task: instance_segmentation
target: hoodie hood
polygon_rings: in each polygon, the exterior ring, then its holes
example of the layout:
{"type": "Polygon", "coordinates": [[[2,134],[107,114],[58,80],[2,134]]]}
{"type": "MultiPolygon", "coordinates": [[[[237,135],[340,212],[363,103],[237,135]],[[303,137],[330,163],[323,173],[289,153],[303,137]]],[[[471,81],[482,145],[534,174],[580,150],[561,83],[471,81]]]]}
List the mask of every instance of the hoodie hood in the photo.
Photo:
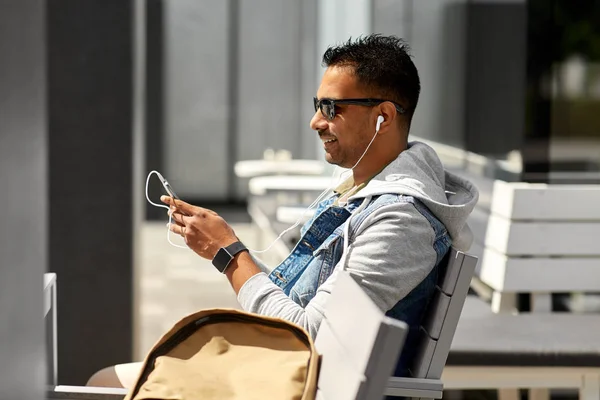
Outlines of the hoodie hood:
{"type": "Polygon", "coordinates": [[[470,182],[444,169],[443,165],[434,150],[423,142],[409,142],[407,149],[389,164],[362,189],[348,200],[372,197],[377,195],[393,193],[412,196],[422,201],[435,216],[444,224],[450,235],[456,248],[466,250],[470,247],[473,237],[466,221],[478,201],[479,193],[476,187],[470,182]]]}

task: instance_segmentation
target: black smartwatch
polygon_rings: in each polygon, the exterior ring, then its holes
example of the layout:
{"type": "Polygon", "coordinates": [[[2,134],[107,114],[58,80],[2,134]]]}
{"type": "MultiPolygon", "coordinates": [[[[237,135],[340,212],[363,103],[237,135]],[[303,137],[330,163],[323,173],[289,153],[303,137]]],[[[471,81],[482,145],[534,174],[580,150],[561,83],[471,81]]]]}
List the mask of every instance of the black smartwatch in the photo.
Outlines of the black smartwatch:
{"type": "Polygon", "coordinates": [[[244,244],[238,241],[226,247],[220,248],[212,260],[212,264],[216,267],[219,272],[224,273],[227,268],[237,253],[243,251],[248,250],[244,244]]]}

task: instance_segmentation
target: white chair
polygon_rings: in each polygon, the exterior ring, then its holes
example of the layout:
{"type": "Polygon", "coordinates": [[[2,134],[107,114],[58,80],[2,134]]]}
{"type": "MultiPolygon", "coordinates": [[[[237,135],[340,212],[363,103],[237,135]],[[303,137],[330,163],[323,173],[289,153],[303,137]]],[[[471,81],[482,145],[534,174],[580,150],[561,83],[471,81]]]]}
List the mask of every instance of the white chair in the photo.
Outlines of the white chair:
{"type": "Polygon", "coordinates": [[[318,400],[366,400],[379,399],[383,397],[387,381],[394,369],[404,342],[408,327],[405,323],[386,317],[347,272],[338,272],[335,286],[326,306],[325,317],[322,322],[315,341],[315,345],[322,358],[318,386],[318,400]]]}
{"type": "Polygon", "coordinates": [[[438,283],[434,297],[428,307],[420,330],[421,336],[418,352],[411,369],[411,377],[404,378],[390,377],[385,394],[392,396],[427,398],[434,398],[438,399],[442,397],[443,384],[440,379],[445,366],[452,342],[475,269],[477,258],[459,251],[451,249],[445,261],[439,267],[438,283]]]}
{"type": "Polygon", "coordinates": [[[477,258],[452,249],[440,267],[437,290],[422,323],[419,350],[411,370],[412,376],[407,378],[390,377],[398,360],[405,338],[407,327],[405,323],[387,317],[380,311],[348,273],[339,271],[335,286],[326,307],[325,316],[315,342],[317,349],[323,356],[322,367],[319,379],[319,393],[322,400],[336,399],[345,400],[382,399],[383,395],[440,399],[442,395],[443,385],[440,379],[468,290],[470,281],[475,269],[477,258]]]}
{"type": "MultiPolygon", "coordinates": [[[[382,398],[386,384],[397,362],[407,331],[407,326],[402,322],[386,317],[382,313],[348,274],[341,272],[329,301],[325,317],[316,339],[315,344],[322,358],[320,368],[317,398],[323,400],[368,400],[382,398]],[[361,318],[350,318],[347,312],[350,309],[361,318]]],[[[55,400],[122,400],[126,393],[126,389],[64,386],[58,386],[47,393],[47,398],[55,400]]]]}
{"type": "MultiPolygon", "coordinates": [[[[390,378],[398,360],[407,334],[407,324],[385,316],[347,272],[337,272],[336,284],[327,304],[325,315],[315,341],[316,348],[322,356],[317,398],[321,400],[364,400],[381,399],[384,395],[441,399],[443,386],[440,378],[474,270],[477,259],[452,249],[440,269],[437,290],[425,316],[421,331],[422,335],[418,354],[411,371],[413,376],[408,378],[390,378]]],[[[125,393],[124,389],[102,389],[59,386],[48,394],[49,399],[121,400],[125,393]]]]}

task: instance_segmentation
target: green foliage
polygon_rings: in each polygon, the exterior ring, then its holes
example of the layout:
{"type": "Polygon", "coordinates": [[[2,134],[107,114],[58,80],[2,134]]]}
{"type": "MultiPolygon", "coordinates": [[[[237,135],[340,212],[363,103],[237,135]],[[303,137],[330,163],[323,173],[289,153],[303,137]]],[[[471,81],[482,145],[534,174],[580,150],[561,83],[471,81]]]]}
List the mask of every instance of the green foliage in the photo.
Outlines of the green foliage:
{"type": "Polygon", "coordinates": [[[535,64],[541,66],[563,61],[571,55],[580,55],[589,61],[600,61],[600,1],[596,0],[529,0],[529,49],[534,57],[535,64]]]}

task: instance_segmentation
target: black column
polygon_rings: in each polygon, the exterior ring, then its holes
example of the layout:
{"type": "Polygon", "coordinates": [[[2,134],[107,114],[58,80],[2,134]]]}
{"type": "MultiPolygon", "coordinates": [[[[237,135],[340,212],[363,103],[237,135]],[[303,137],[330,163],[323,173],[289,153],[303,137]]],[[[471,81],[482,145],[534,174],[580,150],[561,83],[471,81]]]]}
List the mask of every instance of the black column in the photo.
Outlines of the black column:
{"type": "MultiPolygon", "coordinates": [[[[145,99],[146,117],[145,130],[146,137],[145,144],[145,172],[156,170],[163,173],[164,134],[164,64],[165,44],[163,27],[164,21],[164,0],[146,0],[146,60],[145,99]]],[[[145,201],[145,215],[147,219],[154,220],[164,219],[165,213],[164,209],[156,207],[145,201]]],[[[155,175],[149,186],[149,196],[155,203],[164,192],[155,175]]]]}
{"type": "Polygon", "coordinates": [[[132,141],[133,109],[132,105],[133,9],[131,1],[119,0],[55,0],[47,2],[49,132],[50,166],[50,269],[58,275],[58,318],[59,384],[83,384],[95,370],[116,363],[130,361],[132,350],[132,141]]]}
{"type": "Polygon", "coordinates": [[[521,148],[523,140],[525,114],[525,100],[526,36],[527,28],[525,0],[518,2],[492,2],[480,0],[472,0],[467,3],[466,24],[465,126],[465,150],[494,157],[521,148]]]}
{"type": "Polygon", "coordinates": [[[554,19],[557,5],[555,0],[528,0],[527,5],[528,24],[526,38],[528,47],[527,58],[527,99],[528,116],[525,126],[525,138],[522,151],[523,161],[523,168],[522,181],[537,183],[547,183],[551,165],[550,154],[552,104],[551,96],[544,94],[544,80],[551,76],[551,71],[557,58],[557,51],[561,38],[554,19]]]}

